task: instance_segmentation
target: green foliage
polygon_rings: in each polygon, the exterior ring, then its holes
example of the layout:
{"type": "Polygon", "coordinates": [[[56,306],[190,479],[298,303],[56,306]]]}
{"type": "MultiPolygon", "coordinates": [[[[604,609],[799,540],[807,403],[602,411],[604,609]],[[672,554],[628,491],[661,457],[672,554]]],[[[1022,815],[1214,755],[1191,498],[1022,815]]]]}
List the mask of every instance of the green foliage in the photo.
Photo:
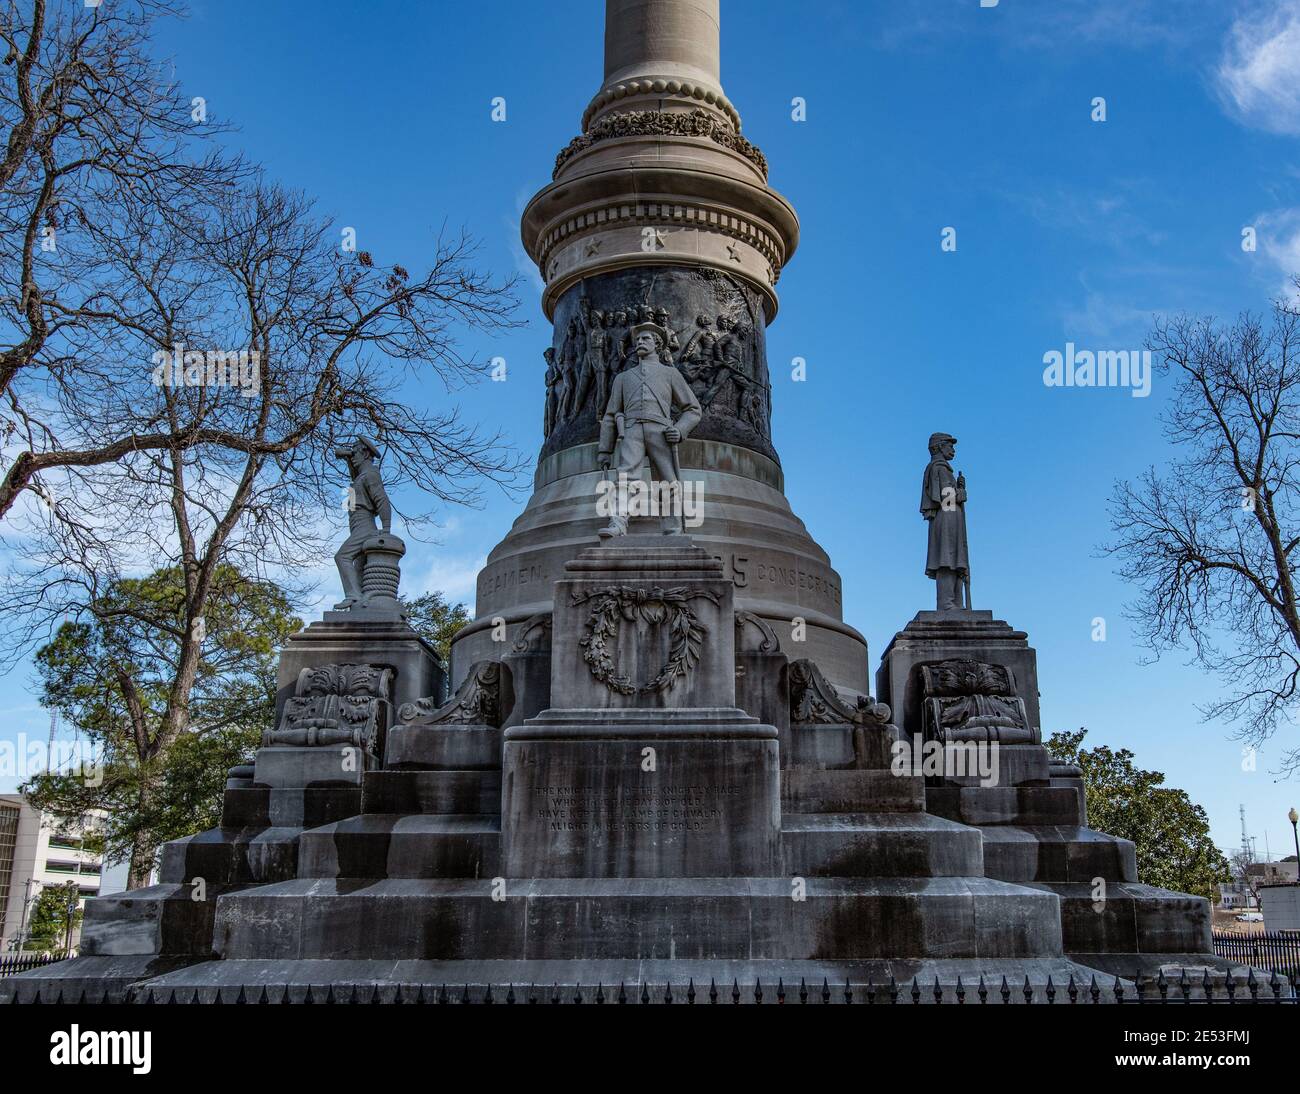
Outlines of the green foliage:
{"type": "Polygon", "coordinates": [[[449,664],[451,641],[456,633],[472,620],[464,604],[450,604],[441,592],[433,591],[404,603],[410,626],[435,648],[445,664],[449,664]]]}
{"type": "Polygon", "coordinates": [[[78,889],[74,881],[59,885],[45,885],[35,899],[29,912],[28,931],[25,949],[39,952],[62,950],[66,947],[71,935],[81,923],[83,913],[79,906],[80,898],[78,889]]]}
{"type": "Polygon", "coordinates": [[[1219,882],[1230,881],[1230,866],[1211,838],[1206,810],[1192,802],[1185,791],[1164,786],[1165,774],[1135,767],[1131,750],[1112,751],[1107,745],[1085,750],[1082,745],[1086,730],[1053,734],[1046,745],[1055,758],[1079,765],[1087,795],[1089,826],[1095,829],[1135,843],[1139,881],[1146,884],[1209,897],[1219,882]]]}
{"type": "Polygon", "coordinates": [[[99,757],[103,769],[39,774],[22,787],[36,806],[63,818],[80,818],[92,809],[105,809],[104,853],[113,860],[217,824],[227,768],[250,755],[274,716],[277,650],[301,624],[280,587],[246,577],[231,566],[217,567],[206,606],[199,661],[188,696],[178,682],[180,648],[185,632],[186,587],[180,570],[172,567],[141,578],[119,579],[82,608],[79,619],[62,624],[51,642],[36,652],[42,704],[57,711],[99,757]]]}

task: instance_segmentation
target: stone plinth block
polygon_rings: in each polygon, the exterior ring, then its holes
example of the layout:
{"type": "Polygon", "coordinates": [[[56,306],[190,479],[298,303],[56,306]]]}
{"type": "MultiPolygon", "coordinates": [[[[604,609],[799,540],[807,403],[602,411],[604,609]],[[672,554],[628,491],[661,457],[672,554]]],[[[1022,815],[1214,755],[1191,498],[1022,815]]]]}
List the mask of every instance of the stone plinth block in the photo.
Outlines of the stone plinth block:
{"type": "Polygon", "coordinates": [[[342,787],[363,785],[365,772],[377,766],[374,756],[355,746],[273,746],[259,749],[256,755],[254,780],[258,786],[274,788],[342,787]]]}
{"type": "MultiPolygon", "coordinates": [[[[1041,722],[1035,650],[1027,643],[1027,634],[992,616],[990,611],[921,611],[892,639],[883,655],[876,679],[878,700],[889,705],[905,740],[920,740],[926,734],[924,685],[921,668],[945,662],[972,662],[1006,668],[1014,682],[1015,694],[1023,704],[1025,719],[1036,740],[1040,732],[1041,722]]],[[[1009,786],[1047,782],[1049,757],[1040,744],[1004,743],[999,743],[1000,767],[996,785],[1009,786]]],[[[973,783],[981,780],[968,777],[945,781],[973,783]]]]}
{"type": "Polygon", "coordinates": [[[503,779],[503,866],[507,877],[573,877],[612,878],[770,876],[780,873],[780,774],[776,730],[733,708],[662,712],[550,711],[506,731],[503,779]]]}
{"type": "Polygon", "coordinates": [[[611,539],[610,545],[584,550],[566,566],[566,576],[556,583],[553,619],[551,709],[597,709],[734,708],[736,699],[733,585],[724,574],[721,563],[684,536],[627,536],[611,539]]]}
{"type": "Polygon", "coordinates": [[[396,614],[370,613],[359,610],[328,612],[326,621],[313,623],[289,639],[281,653],[278,674],[276,724],[280,724],[286,699],[292,697],[301,671],[305,668],[329,664],[367,664],[387,667],[393,671],[391,701],[394,711],[409,702],[432,696],[443,697],[446,693],[445,671],[435,651],[396,614]]]}

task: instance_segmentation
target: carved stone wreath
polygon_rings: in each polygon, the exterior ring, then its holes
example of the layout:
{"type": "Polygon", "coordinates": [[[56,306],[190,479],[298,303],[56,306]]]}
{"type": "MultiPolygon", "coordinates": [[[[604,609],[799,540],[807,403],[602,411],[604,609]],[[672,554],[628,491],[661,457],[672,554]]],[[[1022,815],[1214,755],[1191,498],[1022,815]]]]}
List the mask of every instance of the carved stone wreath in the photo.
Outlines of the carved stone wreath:
{"type": "Polygon", "coordinates": [[[590,615],[584,627],[584,635],[579,643],[583,650],[583,658],[595,679],[614,692],[624,695],[668,691],[679,679],[688,677],[697,662],[705,636],[705,629],[688,602],[702,596],[717,605],[720,594],[706,590],[670,589],[609,586],[600,589],[572,594],[574,605],[591,602],[590,615]],[[647,683],[637,684],[627,675],[619,672],[613,653],[622,621],[634,622],[638,618],[647,623],[667,625],[670,641],[668,659],[656,677],[647,683]]]}

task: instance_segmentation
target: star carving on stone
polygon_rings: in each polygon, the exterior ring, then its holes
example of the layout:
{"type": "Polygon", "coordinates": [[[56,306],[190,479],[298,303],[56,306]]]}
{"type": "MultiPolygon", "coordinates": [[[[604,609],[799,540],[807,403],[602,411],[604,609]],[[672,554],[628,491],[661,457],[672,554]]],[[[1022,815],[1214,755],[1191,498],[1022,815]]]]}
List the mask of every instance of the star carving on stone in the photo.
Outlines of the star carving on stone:
{"type": "Polygon", "coordinates": [[[585,257],[591,258],[596,255],[600,249],[601,245],[601,240],[597,239],[588,242],[585,251],[585,257]]]}
{"type": "Polygon", "coordinates": [[[661,249],[666,247],[666,233],[660,229],[654,229],[654,239],[656,247],[661,248],[661,249]]]}
{"type": "Polygon", "coordinates": [[[737,244],[733,242],[728,242],[726,246],[730,259],[740,264],[742,260],[737,244]]]}

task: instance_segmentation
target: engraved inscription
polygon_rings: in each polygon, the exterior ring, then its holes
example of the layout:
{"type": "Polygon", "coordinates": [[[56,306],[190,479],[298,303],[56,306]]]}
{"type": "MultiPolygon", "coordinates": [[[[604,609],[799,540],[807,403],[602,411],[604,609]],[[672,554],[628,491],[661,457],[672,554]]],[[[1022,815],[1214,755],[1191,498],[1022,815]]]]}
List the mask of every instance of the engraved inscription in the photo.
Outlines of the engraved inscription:
{"type": "Polygon", "coordinates": [[[674,833],[719,831],[729,803],[742,792],[737,785],[705,785],[599,788],[558,785],[529,785],[531,811],[554,832],[665,832],[674,833]]]}

